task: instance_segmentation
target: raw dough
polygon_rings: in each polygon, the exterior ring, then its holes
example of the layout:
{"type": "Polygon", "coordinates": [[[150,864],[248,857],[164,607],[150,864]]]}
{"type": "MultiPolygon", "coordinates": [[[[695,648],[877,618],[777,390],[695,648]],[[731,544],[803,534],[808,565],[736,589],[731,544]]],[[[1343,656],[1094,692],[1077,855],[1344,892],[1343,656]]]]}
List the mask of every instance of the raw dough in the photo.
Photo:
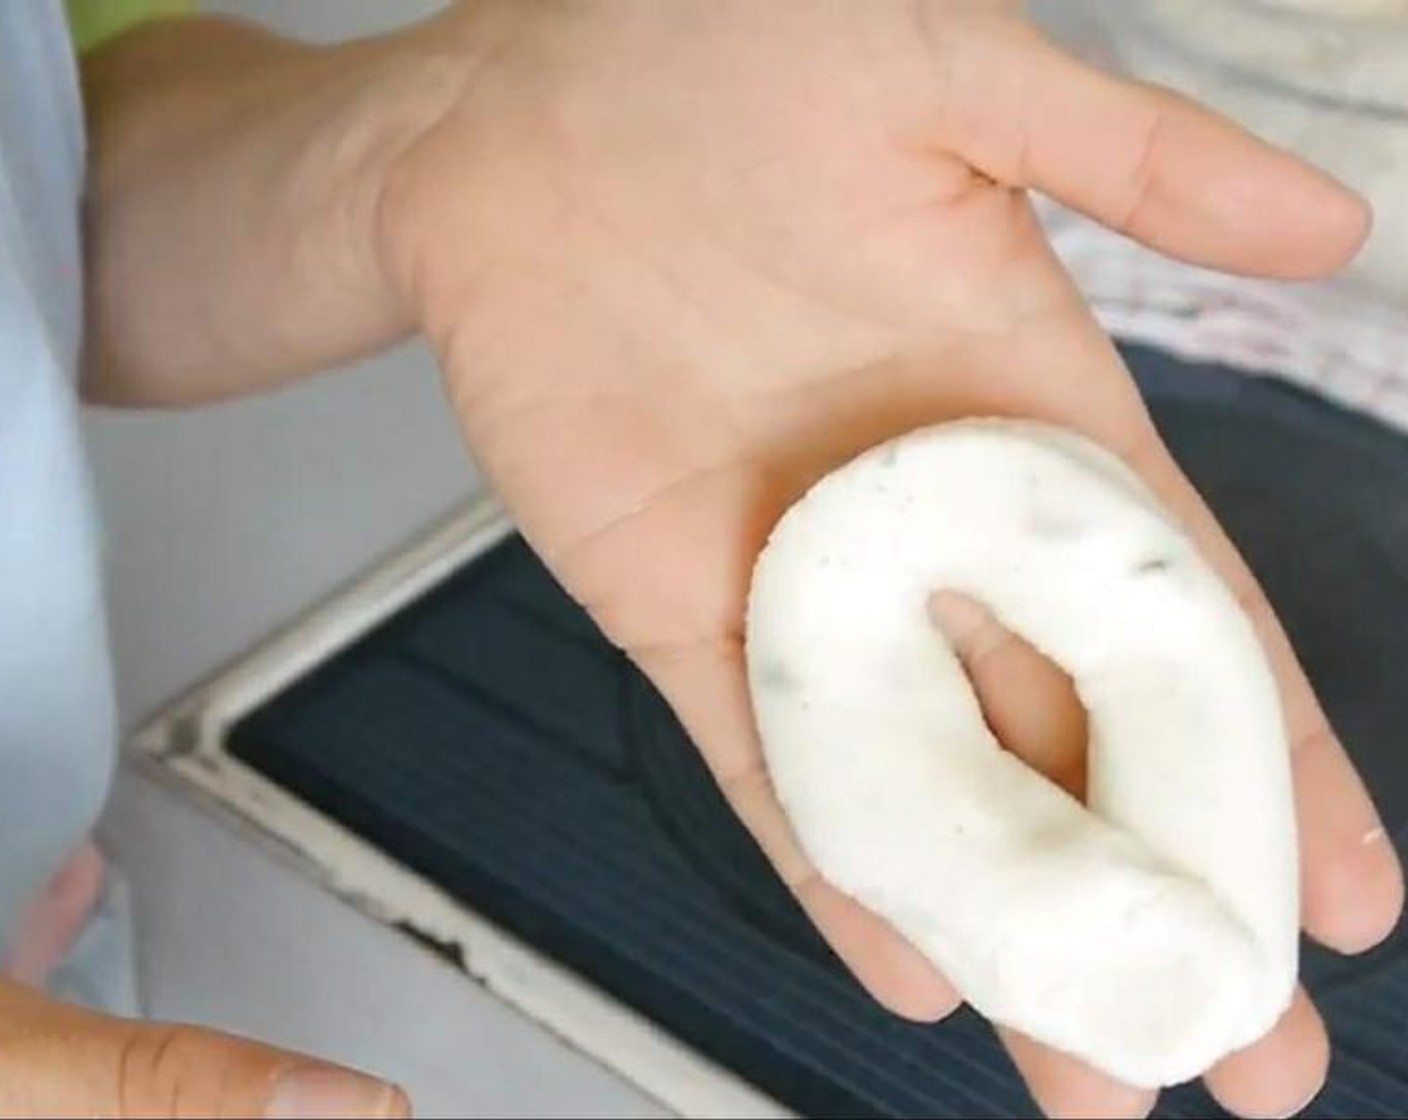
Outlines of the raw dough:
{"type": "Polygon", "coordinates": [[[1186,1080],[1267,1031],[1290,1003],[1297,971],[1297,865],[1288,754],[1276,688],[1251,627],[1233,598],[1138,478],[1115,457],[1075,435],[1033,423],[979,420],[926,428],[874,449],[824,478],[780,520],[755,567],[747,620],[749,680],[770,776],[801,843],[826,879],[890,922],[939,967],[980,1013],[1084,1059],[1127,1083],[1151,1088],[1186,1080]],[[966,674],[930,620],[927,601],[940,588],[968,593],[1071,674],[1090,721],[1089,809],[1002,750],[985,724],[966,674]]]}

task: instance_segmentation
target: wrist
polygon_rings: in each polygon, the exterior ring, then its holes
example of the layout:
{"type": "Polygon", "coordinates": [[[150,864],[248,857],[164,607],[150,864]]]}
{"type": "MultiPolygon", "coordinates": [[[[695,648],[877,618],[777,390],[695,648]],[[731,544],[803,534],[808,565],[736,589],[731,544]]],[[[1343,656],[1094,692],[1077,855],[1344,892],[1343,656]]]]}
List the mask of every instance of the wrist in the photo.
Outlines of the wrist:
{"type": "Polygon", "coordinates": [[[421,325],[412,290],[403,281],[396,263],[404,225],[393,203],[397,179],[411,152],[451,112],[468,80],[472,61],[456,50],[432,44],[421,27],[381,38],[353,42],[322,50],[311,62],[326,107],[287,172],[285,219],[288,237],[306,236],[320,244],[318,255],[337,262],[345,288],[364,292],[367,313],[391,339],[412,333],[421,325]]]}
{"type": "Polygon", "coordinates": [[[451,106],[464,80],[465,58],[448,47],[432,52],[423,29],[327,47],[296,44],[234,20],[203,18],[140,27],[82,60],[89,123],[87,392],[110,403],[185,403],[249,391],[376,350],[415,330],[418,321],[385,266],[381,213],[387,184],[399,159],[451,106]]]}
{"type": "Polygon", "coordinates": [[[371,64],[381,81],[379,138],[368,147],[372,167],[361,179],[369,192],[358,203],[371,225],[371,241],[382,280],[411,329],[427,333],[438,347],[456,312],[463,310],[459,292],[447,292],[431,261],[448,253],[459,262],[484,250],[478,221],[492,211],[491,225],[512,209],[492,166],[493,143],[481,143],[485,130],[474,126],[482,99],[475,94],[489,63],[526,20],[535,17],[534,4],[480,2],[454,5],[441,15],[376,44],[380,57],[371,64]]]}

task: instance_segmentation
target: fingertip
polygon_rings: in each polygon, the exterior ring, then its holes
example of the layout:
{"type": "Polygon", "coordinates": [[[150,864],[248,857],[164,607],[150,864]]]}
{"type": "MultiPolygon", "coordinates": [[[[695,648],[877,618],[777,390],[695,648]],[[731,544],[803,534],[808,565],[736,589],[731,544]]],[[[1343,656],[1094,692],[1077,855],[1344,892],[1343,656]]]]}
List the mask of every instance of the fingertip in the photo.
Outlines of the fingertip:
{"type": "Polygon", "coordinates": [[[412,1112],[409,1099],[399,1087],[344,1068],[318,1064],[314,1065],[297,1065],[283,1072],[275,1082],[262,1114],[268,1120],[312,1120],[324,1117],[353,1117],[371,1120],[409,1120],[412,1112]]]}
{"type": "Polygon", "coordinates": [[[1308,932],[1319,942],[1341,953],[1356,954],[1368,951],[1386,940],[1401,920],[1405,894],[1401,862],[1389,836],[1380,825],[1366,831],[1356,844],[1343,846],[1329,869],[1322,868],[1305,886],[1305,922],[1308,932]]]}
{"type": "Polygon", "coordinates": [[[973,686],[987,724],[1004,749],[1082,802],[1087,794],[1087,757],[1088,731],[1086,715],[1069,675],[1019,636],[1006,629],[989,608],[963,594],[941,588],[928,599],[931,619],[948,640],[973,686]]]}
{"type": "Polygon", "coordinates": [[[1310,280],[1336,273],[1351,262],[1369,238],[1373,221],[1372,207],[1363,196],[1322,170],[1289,156],[1297,164],[1303,186],[1298,192],[1286,192],[1280,200],[1287,212],[1268,225],[1279,224],[1285,235],[1281,252],[1274,258],[1277,268],[1273,274],[1283,279],[1310,280]]]}
{"type": "Polygon", "coordinates": [[[1106,1094],[1087,1102],[1077,1097],[1067,1098],[1056,1104],[1047,1105],[1038,1100],[1038,1106],[1049,1120],[1142,1120],[1149,1115],[1155,1102],[1155,1096],[1144,1091],[1126,1087],[1121,1095],[1106,1094]]]}
{"type": "Polygon", "coordinates": [[[1276,1120],[1302,1112],[1323,1088],[1329,1065],[1329,1042],[1324,1023],[1303,989],[1297,989],[1291,1004],[1270,1033],[1256,1043],[1224,1059],[1209,1072],[1205,1081],[1210,1092],[1228,1112],[1248,1120],[1276,1120]]]}
{"type": "Polygon", "coordinates": [[[907,1021],[921,1025],[933,1025],[946,1019],[961,1007],[962,1001],[950,987],[942,982],[938,985],[927,983],[923,987],[917,986],[903,993],[887,995],[876,999],[891,1013],[907,1021]]]}
{"type": "Polygon", "coordinates": [[[1397,926],[1404,904],[1403,871],[1391,837],[1385,831],[1369,793],[1340,742],[1329,731],[1302,739],[1292,758],[1301,849],[1302,923],[1311,938],[1344,954],[1362,952],[1380,943],[1397,926]]]}
{"type": "Polygon", "coordinates": [[[994,619],[986,609],[968,596],[949,590],[938,590],[931,595],[928,604],[931,618],[948,640],[961,652],[965,651],[975,637],[994,624],[994,619]]]}
{"type": "Polygon", "coordinates": [[[1391,839],[1380,825],[1367,832],[1360,842],[1361,882],[1366,883],[1365,894],[1379,901],[1376,907],[1363,909],[1356,921],[1346,924],[1338,940],[1338,947],[1345,953],[1361,953],[1373,948],[1385,941],[1397,927],[1402,918],[1405,896],[1405,885],[1401,862],[1391,839]]]}
{"type": "Polygon", "coordinates": [[[1157,1100],[1157,1093],[1118,1082],[1071,1055],[1048,1047],[1019,1032],[1003,1028],[999,1034],[1043,1116],[1056,1120],[1067,1118],[1086,1120],[1140,1120],[1151,1112],[1157,1100]]]}
{"type": "Polygon", "coordinates": [[[1367,238],[1372,217],[1365,199],[1324,170],[1175,90],[1105,72],[1025,33],[990,36],[991,50],[979,57],[987,72],[1021,72],[1024,81],[1002,85],[978,78],[973,83],[989,95],[968,114],[955,147],[981,171],[1000,181],[1038,190],[1153,249],[1203,267],[1281,279],[1308,279],[1331,274],[1351,260],[1367,238]]]}
{"type": "Polygon", "coordinates": [[[1170,157],[1158,191],[1148,191],[1142,227],[1127,231],[1157,248],[1196,263],[1241,274],[1291,280],[1308,280],[1330,275],[1350,263],[1366,241],[1372,225],[1372,209],[1364,197],[1321,167],[1311,164],[1293,151],[1264,141],[1240,125],[1176,93],[1160,89],[1152,96],[1165,105],[1164,115],[1181,123],[1167,127],[1169,136],[1183,135],[1181,143],[1170,139],[1168,147],[1179,151],[1177,168],[1170,157]]]}
{"type": "Polygon", "coordinates": [[[1338,246],[1339,254],[1328,262],[1331,272],[1350,262],[1369,239],[1373,229],[1374,215],[1372,205],[1365,197],[1338,180],[1334,180],[1336,202],[1329,205],[1324,220],[1328,232],[1333,235],[1329,243],[1338,246]]]}

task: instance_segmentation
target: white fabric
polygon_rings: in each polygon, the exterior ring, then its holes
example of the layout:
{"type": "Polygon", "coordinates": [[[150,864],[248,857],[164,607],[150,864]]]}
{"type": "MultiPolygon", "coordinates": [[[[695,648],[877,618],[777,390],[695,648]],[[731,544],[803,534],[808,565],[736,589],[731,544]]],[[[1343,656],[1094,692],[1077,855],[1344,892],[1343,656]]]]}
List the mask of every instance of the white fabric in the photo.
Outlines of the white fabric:
{"type": "MultiPolygon", "coordinates": [[[[114,708],[108,658],[97,528],[82,451],[75,381],[82,319],[79,210],[83,179],[83,133],[79,95],[64,13],[57,0],[0,2],[0,947],[11,932],[18,913],[90,829],[107,792],[114,754],[114,708]]],[[[89,976],[84,992],[127,993],[127,963],[120,952],[98,952],[100,944],[119,945],[121,936],[95,929],[82,939],[88,965],[107,973],[89,976]]],[[[102,914],[117,922],[115,887],[102,914]]]]}
{"type": "Polygon", "coordinates": [[[1255,280],[1230,276],[1170,260],[1043,199],[1038,207],[1054,246],[1107,330],[1117,337],[1156,346],[1188,360],[1215,362],[1257,374],[1274,374],[1331,399],[1408,430],[1408,311],[1348,280],[1301,283],[1255,280]]]}

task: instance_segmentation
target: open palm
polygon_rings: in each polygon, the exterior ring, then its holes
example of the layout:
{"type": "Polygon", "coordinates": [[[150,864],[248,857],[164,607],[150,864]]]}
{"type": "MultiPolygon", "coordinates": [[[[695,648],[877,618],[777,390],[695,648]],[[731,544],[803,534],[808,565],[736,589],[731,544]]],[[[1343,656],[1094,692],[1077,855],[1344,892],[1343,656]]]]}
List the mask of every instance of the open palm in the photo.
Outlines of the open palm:
{"type": "MultiPolygon", "coordinates": [[[[454,11],[425,30],[448,50],[474,44],[482,59],[443,117],[402,160],[385,209],[389,259],[436,347],[469,442],[528,537],[565,585],[654,681],[682,719],[734,807],[832,945],[878,999],[912,1018],[939,1018],[961,997],[886,925],[820,880],[795,842],[767,781],[747,696],[741,635],[750,568],[774,521],[818,476],[881,439],[942,419],[977,414],[1037,417],[1083,432],[1124,457],[1183,520],[1251,613],[1278,673],[1295,753],[1306,930],[1336,948],[1363,949],[1390,928],[1401,902],[1400,872],[1386,843],[1361,843],[1377,819],[1252,578],[1161,444],[1126,371],[1047,245],[1024,192],[1037,188],[1153,246],[1208,265],[1287,277],[1329,272],[1357,248],[1366,224],[1360,203],[1322,176],[1174,96],[1093,72],[1059,53],[1001,4],[678,3],[480,6],[454,11]]],[[[1259,1114],[1296,1106],[1324,1076],[1324,1029],[1302,996],[1271,1037],[1209,1072],[1209,1083],[1230,1108],[1259,1114]]],[[[1048,1111],[1120,1115],[1148,1108],[1148,1095],[1112,1083],[1068,1057],[1009,1034],[1007,1045],[1048,1111]]]]}

